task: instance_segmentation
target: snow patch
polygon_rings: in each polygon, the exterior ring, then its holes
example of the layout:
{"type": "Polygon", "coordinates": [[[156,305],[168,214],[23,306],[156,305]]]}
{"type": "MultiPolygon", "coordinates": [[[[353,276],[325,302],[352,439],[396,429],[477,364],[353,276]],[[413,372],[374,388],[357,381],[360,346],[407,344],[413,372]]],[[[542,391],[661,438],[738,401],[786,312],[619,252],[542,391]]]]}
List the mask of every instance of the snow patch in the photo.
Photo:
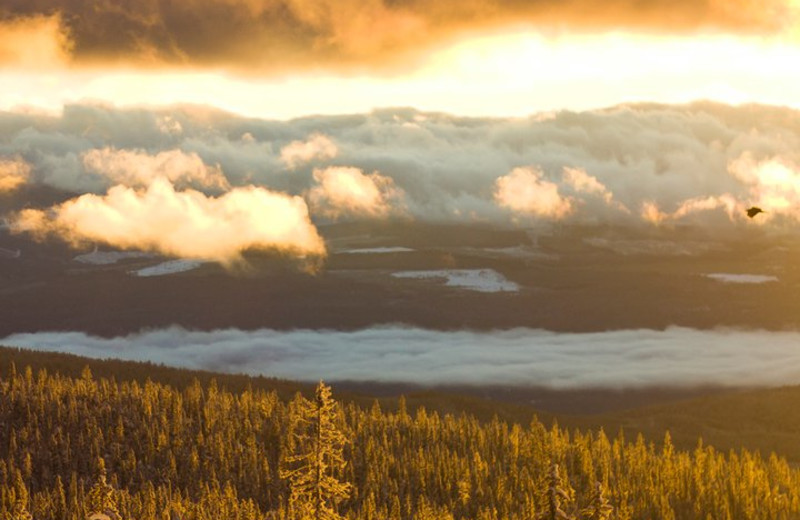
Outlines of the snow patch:
{"type": "Polygon", "coordinates": [[[778,282],[778,277],[770,275],[748,274],[715,273],[714,273],[705,275],[709,278],[725,283],[752,284],[758,284],[772,282],[778,282]]]}
{"type": "Polygon", "coordinates": [[[492,269],[461,269],[459,270],[426,270],[394,272],[392,276],[398,278],[433,279],[445,279],[445,286],[459,287],[480,292],[516,292],[520,289],[519,285],[506,279],[503,275],[492,269]]]}
{"type": "Polygon", "coordinates": [[[524,246],[511,246],[513,247],[493,248],[484,248],[480,249],[474,248],[466,248],[464,251],[469,254],[484,256],[494,258],[510,258],[524,260],[554,260],[558,259],[558,255],[543,252],[536,247],[524,246]]]}
{"type": "Polygon", "coordinates": [[[723,246],[717,243],[696,241],[680,242],[665,240],[611,240],[603,238],[585,238],[583,242],[591,246],[609,250],[615,253],[623,255],[678,256],[695,256],[714,251],[724,250],[723,246]]]}
{"type": "Polygon", "coordinates": [[[346,254],[381,254],[394,253],[411,252],[415,251],[414,249],[405,247],[377,247],[373,248],[366,248],[352,249],[341,251],[339,253],[346,254]]]}
{"type": "Polygon", "coordinates": [[[22,253],[20,249],[13,250],[2,248],[0,248],[0,258],[12,259],[16,259],[20,258],[22,253]]]}
{"type": "Polygon", "coordinates": [[[178,259],[167,261],[153,266],[129,272],[132,274],[141,277],[147,277],[168,275],[183,272],[190,271],[198,268],[208,262],[204,260],[194,260],[178,259]]]}
{"type": "Polygon", "coordinates": [[[122,260],[142,258],[152,258],[156,255],[152,253],[137,251],[102,251],[94,250],[94,251],[73,257],[73,260],[80,263],[98,265],[109,265],[114,264],[122,260]]]}

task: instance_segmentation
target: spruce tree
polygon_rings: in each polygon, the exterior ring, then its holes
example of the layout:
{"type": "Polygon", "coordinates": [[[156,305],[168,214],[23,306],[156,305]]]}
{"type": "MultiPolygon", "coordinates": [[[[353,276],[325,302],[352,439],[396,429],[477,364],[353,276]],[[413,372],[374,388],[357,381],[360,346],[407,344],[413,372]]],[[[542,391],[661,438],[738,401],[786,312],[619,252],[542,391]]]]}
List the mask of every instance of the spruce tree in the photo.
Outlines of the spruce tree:
{"type": "Polygon", "coordinates": [[[12,507],[10,520],[31,520],[33,518],[28,509],[29,495],[27,488],[24,483],[21,475],[19,471],[17,471],[15,477],[14,485],[15,497],[14,503],[12,507]]]}
{"type": "Polygon", "coordinates": [[[581,511],[582,517],[587,520],[608,520],[613,512],[614,508],[610,504],[608,500],[605,496],[605,491],[602,483],[596,482],[593,496],[589,505],[581,511]]]}
{"type": "Polygon", "coordinates": [[[98,458],[97,462],[95,483],[88,495],[88,510],[90,519],[96,518],[101,519],[120,520],[121,516],[118,510],[115,496],[115,492],[112,486],[107,483],[106,478],[106,473],[105,462],[103,458],[98,458]]]}
{"type": "Polygon", "coordinates": [[[568,493],[562,486],[563,483],[559,471],[558,464],[552,463],[548,480],[549,484],[546,495],[546,506],[545,511],[538,517],[542,520],[574,520],[574,517],[563,509],[564,502],[569,503],[571,499],[568,493]]]}
{"type": "Polygon", "coordinates": [[[345,465],[343,450],[346,439],[338,425],[339,421],[336,404],[331,395],[331,389],[321,381],[316,389],[313,402],[303,398],[300,394],[291,402],[289,416],[289,432],[286,449],[290,452],[282,458],[281,478],[288,480],[290,488],[289,509],[291,517],[301,520],[340,520],[344,518],[337,513],[337,504],[349,496],[351,485],[338,479],[345,465]]]}

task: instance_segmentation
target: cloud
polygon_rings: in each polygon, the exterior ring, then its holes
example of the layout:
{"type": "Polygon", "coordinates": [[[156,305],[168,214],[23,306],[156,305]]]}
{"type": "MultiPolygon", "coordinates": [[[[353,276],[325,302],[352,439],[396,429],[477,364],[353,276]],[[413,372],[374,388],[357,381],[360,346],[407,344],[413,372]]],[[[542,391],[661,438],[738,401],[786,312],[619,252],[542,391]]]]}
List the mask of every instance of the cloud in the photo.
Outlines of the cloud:
{"type": "Polygon", "coordinates": [[[342,217],[362,217],[383,218],[398,210],[396,203],[402,198],[402,193],[395,185],[392,179],[376,173],[364,174],[359,168],[334,166],[323,169],[315,169],[313,175],[316,184],[308,193],[307,197],[314,212],[335,219],[342,217]]]}
{"type": "Polygon", "coordinates": [[[65,66],[69,60],[70,50],[70,39],[63,26],[61,17],[44,12],[30,15],[3,19],[2,14],[3,8],[0,8],[0,66],[30,69],[50,70],[65,66]]]}
{"type": "Polygon", "coordinates": [[[158,178],[143,192],[119,185],[111,188],[106,196],[86,194],[47,210],[28,209],[16,214],[11,223],[12,231],[37,236],[55,235],[72,243],[90,241],[101,242],[123,249],[147,250],[184,258],[212,259],[226,264],[236,261],[245,249],[276,249],[302,255],[322,255],[326,251],[323,242],[309,219],[307,207],[304,200],[252,186],[233,189],[216,199],[193,190],[177,191],[167,179],[158,178]]]}
{"type": "Polygon", "coordinates": [[[193,186],[218,190],[227,190],[230,186],[219,166],[207,166],[196,153],[186,153],[180,150],[168,150],[152,155],[140,150],[119,150],[108,147],[86,151],[82,156],[83,165],[88,171],[97,173],[107,178],[114,184],[120,184],[130,187],[148,186],[157,178],[162,177],[179,186],[193,186]]]}
{"type": "Polygon", "coordinates": [[[730,173],[743,182],[750,190],[751,200],[753,204],[764,208],[767,212],[760,221],[768,220],[774,216],[784,216],[796,220],[800,220],[800,165],[790,158],[778,156],[762,160],[757,160],[750,151],[743,153],[740,157],[730,162],[729,167],[730,173]]]}
{"type": "Polygon", "coordinates": [[[674,212],[668,213],[661,211],[653,201],[647,201],[642,204],[641,215],[644,220],[656,225],[668,222],[681,220],[699,213],[722,209],[730,221],[742,220],[745,214],[746,206],[729,194],[725,194],[718,196],[698,197],[684,200],[674,212]]]}
{"type": "Polygon", "coordinates": [[[316,133],[309,137],[307,141],[296,140],[283,147],[280,153],[280,159],[285,163],[288,168],[293,170],[303,164],[316,160],[320,160],[331,159],[337,156],[338,150],[334,142],[324,135],[316,133]]]}
{"type": "Polygon", "coordinates": [[[565,217],[573,211],[572,201],[559,193],[558,185],[543,178],[543,172],[535,167],[519,167],[514,169],[508,174],[496,180],[494,196],[497,203],[501,206],[507,208],[516,213],[557,220],[565,217]]]}
{"type": "Polygon", "coordinates": [[[11,24],[50,20],[56,35],[69,34],[70,55],[74,62],[91,65],[104,62],[159,66],[166,64],[190,67],[223,67],[244,72],[313,68],[384,68],[400,62],[411,62],[440,44],[471,34],[493,32],[509,27],[533,27],[544,33],[633,30],[643,32],[680,33],[708,31],[768,35],[792,31],[796,26],[798,8],[792,0],[736,1],[694,0],[621,0],[601,5],[589,0],[522,2],[516,0],[427,2],[420,0],[205,0],[129,2],[87,2],[80,0],[43,0],[35,2],[14,2],[0,8],[0,16],[11,24]]]}
{"type": "MultiPolygon", "coordinates": [[[[94,105],[69,105],[57,116],[25,112],[0,112],[0,157],[18,157],[30,166],[29,184],[46,185],[75,194],[92,193],[101,195],[116,182],[146,187],[145,178],[155,169],[170,171],[168,157],[182,158],[174,163],[189,165],[168,173],[177,185],[217,192],[206,185],[220,173],[232,188],[253,185],[295,196],[307,196],[313,189],[321,196],[315,209],[321,217],[328,210],[345,211],[346,204],[336,205],[328,195],[313,170],[357,168],[361,173],[348,175],[365,186],[373,203],[356,207],[361,218],[385,218],[387,205],[418,221],[528,226],[531,217],[551,219],[527,211],[532,199],[509,187],[498,200],[499,187],[517,179],[521,186],[551,194],[551,213],[566,222],[586,224],[643,225],[660,217],[663,224],[686,223],[713,228],[760,225],[767,229],[788,229],[800,223],[800,190],[795,183],[800,161],[800,111],[779,107],[696,103],[688,105],[632,105],[585,112],[560,111],[544,117],[510,118],[471,118],[399,108],[359,114],[308,117],[286,121],[245,118],[204,107],[185,107],[121,109],[94,105]],[[290,174],[281,152],[294,143],[314,143],[313,135],[322,135],[336,145],[335,165],[298,161],[290,174]],[[758,203],[768,212],[753,220],[744,218],[744,208],[758,203]],[[83,158],[102,158],[103,175],[83,158]],[[180,132],[164,133],[166,120],[180,127],[180,132]],[[508,174],[520,166],[540,174],[508,174]],[[117,181],[106,175],[119,162],[126,166],[115,167],[117,181]],[[643,206],[652,210],[642,217],[643,206]],[[191,173],[178,178],[181,169],[191,173]],[[368,172],[379,172],[380,180],[368,172]]],[[[22,200],[25,192],[17,191],[18,207],[36,207],[35,201],[22,200]]]]}
{"type": "Polygon", "coordinates": [[[628,330],[592,333],[554,333],[540,330],[518,329],[482,333],[468,332],[443,332],[401,327],[373,328],[350,332],[302,330],[283,332],[265,329],[250,331],[232,329],[198,333],[175,327],[108,339],[103,339],[76,332],[16,334],[0,340],[2,344],[95,357],[147,361],[177,366],[229,372],[242,372],[309,381],[321,379],[420,383],[425,385],[452,384],[494,384],[547,387],[559,389],[600,387],[615,388],[678,387],[704,385],[743,386],[775,386],[797,383],[800,373],[800,333],[729,330],[703,331],[674,327],[663,330],[628,330]]]}
{"type": "Polygon", "coordinates": [[[28,181],[31,169],[29,164],[19,158],[8,159],[0,157],[0,194],[13,192],[28,181]]]}

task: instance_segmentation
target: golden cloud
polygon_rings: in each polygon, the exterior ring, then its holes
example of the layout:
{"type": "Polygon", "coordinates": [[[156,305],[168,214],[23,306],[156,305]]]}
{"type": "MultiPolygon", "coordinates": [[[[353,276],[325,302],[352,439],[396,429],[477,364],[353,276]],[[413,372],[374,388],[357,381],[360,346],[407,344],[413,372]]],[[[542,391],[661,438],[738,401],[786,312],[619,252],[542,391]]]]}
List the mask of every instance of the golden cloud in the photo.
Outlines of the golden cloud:
{"type": "Polygon", "coordinates": [[[0,20],[0,65],[37,69],[50,69],[63,66],[70,60],[71,42],[69,36],[63,26],[61,17],[57,15],[34,14],[34,15],[4,20],[0,20]]]}
{"type": "Polygon", "coordinates": [[[749,188],[751,197],[751,203],[763,208],[766,212],[760,221],[767,221],[776,215],[784,215],[800,221],[800,166],[790,158],[778,156],[758,161],[751,152],[744,152],[741,156],[731,162],[728,166],[729,172],[749,188]]]}
{"type": "Polygon", "coordinates": [[[23,210],[12,219],[11,228],[14,232],[31,234],[39,238],[54,235],[76,245],[89,241],[105,243],[119,248],[153,251],[176,257],[210,259],[229,264],[240,259],[242,252],[248,249],[280,250],[299,255],[325,255],[324,243],[310,220],[306,204],[303,199],[255,187],[236,188],[217,198],[209,197],[195,190],[177,191],[167,178],[157,178],[144,192],[120,185],[111,188],[106,196],[86,194],[44,211],[33,209],[23,210]]]}
{"type": "MultiPolygon", "coordinates": [[[[797,25],[798,7],[794,0],[622,0],[600,3],[590,0],[550,0],[534,2],[515,0],[447,0],[436,2],[417,0],[199,0],[131,2],[87,2],[80,0],[43,0],[35,2],[17,2],[0,10],[14,38],[0,40],[12,42],[14,60],[28,62],[39,54],[25,54],[22,50],[40,48],[46,56],[60,56],[66,48],[78,63],[111,62],[115,63],[166,64],[196,67],[224,67],[241,71],[355,67],[391,67],[401,61],[422,57],[433,47],[478,33],[495,32],[506,27],[533,27],[538,33],[580,31],[696,32],[705,30],[768,35],[790,31],[797,25]],[[33,46],[24,46],[20,33],[43,38],[33,46]]],[[[9,52],[0,52],[7,63],[9,52]]]]}
{"type": "Polygon", "coordinates": [[[494,200],[500,206],[506,208],[515,213],[556,220],[564,218],[573,212],[573,202],[571,198],[562,196],[559,192],[558,185],[544,179],[543,173],[539,168],[531,166],[515,168],[508,174],[497,179],[495,183],[494,200]]]}
{"type": "Polygon", "coordinates": [[[332,218],[338,218],[345,216],[383,218],[398,210],[396,204],[403,196],[403,192],[395,185],[393,180],[377,173],[367,174],[355,167],[331,167],[323,169],[315,169],[313,175],[317,185],[307,192],[309,201],[314,212],[332,218]]]}
{"type": "Polygon", "coordinates": [[[10,159],[6,159],[0,158],[0,194],[11,192],[17,189],[27,182],[30,176],[31,169],[29,164],[22,159],[18,158],[10,159]]]}

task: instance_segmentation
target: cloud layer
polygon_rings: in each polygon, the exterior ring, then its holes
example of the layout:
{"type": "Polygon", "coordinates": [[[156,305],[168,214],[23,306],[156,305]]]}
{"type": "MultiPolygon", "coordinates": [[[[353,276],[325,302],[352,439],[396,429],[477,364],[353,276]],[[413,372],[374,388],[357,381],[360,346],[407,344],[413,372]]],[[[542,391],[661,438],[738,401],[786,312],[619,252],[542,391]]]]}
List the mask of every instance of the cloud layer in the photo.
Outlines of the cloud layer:
{"type": "Polygon", "coordinates": [[[150,66],[228,67],[242,71],[332,67],[382,67],[419,56],[425,50],[463,35],[495,31],[510,26],[526,26],[549,32],[600,30],[632,30],[680,33],[709,30],[737,33],[773,34],[791,30],[797,18],[797,5],[790,0],[736,1],[692,0],[622,0],[601,5],[588,0],[521,2],[517,0],[427,2],[419,0],[213,0],[126,2],[108,2],[73,0],[42,0],[35,2],[7,2],[0,9],[0,34],[18,35],[0,46],[0,59],[13,62],[26,61],[31,52],[48,57],[66,53],[71,62],[91,64],[112,62],[150,66]],[[37,36],[32,45],[15,44],[21,36],[37,36]]]}
{"type": "MultiPolygon", "coordinates": [[[[45,186],[64,191],[65,204],[50,209],[25,199],[25,191],[18,191],[16,207],[41,211],[28,212],[28,230],[34,220],[51,230],[75,229],[78,208],[104,208],[123,199],[143,202],[156,199],[157,192],[169,200],[199,200],[200,215],[217,214],[209,209],[235,193],[261,193],[260,190],[277,195],[269,200],[296,200],[291,221],[304,230],[299,236],[313,237],[312,221],[399,217],[426,222],[485,223],[499,226],[528,226],[535,223],[606,223],[615,225],[666,226],[689,224],[711,228],[761,226],[765,229],[793,230],[800,223],[800,113],[781,107],[755,106],[734,107],[703,102],[689,105],[631,105],[590,112],[562,112],[519,118],[462,118],[410,109],[386,109],[358,115],[312,116],[288,121],[249,119],[199,107],[124,110],[90,105],[68,105],[60,116],[0,111],[0,155],[8,178],[24,178],[28,187],[45,186]],[[745,216],[745,208],[759,204],[767,212],[752,220],[745,216]]],[[[104,239],[93,231],[78,235],[108,240],[112,233],[120,237],[119,247],[137,247],[122,240],[117,231],[109,231],[104,239]]],[[[149,246],[161,251],[187,251],[186,247],[149,246]]],[[[195,215],[171,216],[181,222],[195,221],[195,215]]],[[[245,218],[265,224],[253,213],[245,218]]],[[[173,204],[187,211],[194,206],[173,204]]]]}
{"type": "Polygon", "coordinates": [[[190,332],[177,327],[104,340],[81,333],[52,333],[16,334],[1,340],[1,344],[73,353],[84,356],[158,362],[174,366],[267,375],[308,381],[335,380],[406,382],[428,385],[445,384],[500,384],[557,388],[637,388],[659,386],[729,385],[775,386],[800,383],[800,333],[723,330],[702,331],[673,327],[664,331],[634,330],[580,334],[566,334],[527,329],[516,329],[489,333],[443,332],[404,328],[376,328],[350,332],[298,330],[293,332],[224,330],[209,332],[190,332]]]}

